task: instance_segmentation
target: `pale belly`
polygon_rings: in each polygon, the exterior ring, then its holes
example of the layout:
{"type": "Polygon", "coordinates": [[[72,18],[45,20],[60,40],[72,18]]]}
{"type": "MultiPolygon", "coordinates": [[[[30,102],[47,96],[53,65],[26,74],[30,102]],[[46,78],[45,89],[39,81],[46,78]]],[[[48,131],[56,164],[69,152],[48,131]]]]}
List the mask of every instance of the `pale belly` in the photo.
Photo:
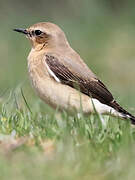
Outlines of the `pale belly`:
{"type": "Polygon", "coordinates": [[[34,77],[31,73],[30,76],[30,78],[33,86],[35,90],[38,95],[44,102],[48,104],[52,107],[54,108],[58,108],[60,110],[64,110],[70,112],[70,113],[79,112],[83,111],[84,114],[88,114],[92,112],[93,112],[93,106],[90,98],[89,97],[70,87],[57,82],[51,78],[46,76],[42,77],[39,76],[38,73],[34,72],[34,77]]]}

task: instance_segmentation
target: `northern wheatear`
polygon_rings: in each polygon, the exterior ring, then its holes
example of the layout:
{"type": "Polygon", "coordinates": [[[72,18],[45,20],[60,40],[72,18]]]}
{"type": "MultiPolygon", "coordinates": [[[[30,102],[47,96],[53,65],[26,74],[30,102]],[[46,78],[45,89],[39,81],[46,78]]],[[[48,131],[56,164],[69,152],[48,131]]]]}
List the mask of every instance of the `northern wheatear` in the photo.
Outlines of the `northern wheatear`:
{"type": "Polygon", "coordinates": [[[112,95],[106,87],[96,76],[88,67],[81,58],[70,46],[63,31],[56,25],[52,23],[48,22],[42,22],[33,25],[29,28],[25,29],[13,29],[16,31],[25,34],[32,44],[32,48],[29,54],[28,59],[28,69],[30,78],[35,89],[40,98],[48,104],[54,108],[58,108],[61,110],[65,110],[71,113],[76,111],[77,112],[81,111],[85,114],[89,114],[95,112],[95,108],[98,113],[105,114],[111,114],[115,116],[121,117],[125,119],[130,119],[133,124],[135,124],[135,117],[121,107],[114,99],[112,95]]]}

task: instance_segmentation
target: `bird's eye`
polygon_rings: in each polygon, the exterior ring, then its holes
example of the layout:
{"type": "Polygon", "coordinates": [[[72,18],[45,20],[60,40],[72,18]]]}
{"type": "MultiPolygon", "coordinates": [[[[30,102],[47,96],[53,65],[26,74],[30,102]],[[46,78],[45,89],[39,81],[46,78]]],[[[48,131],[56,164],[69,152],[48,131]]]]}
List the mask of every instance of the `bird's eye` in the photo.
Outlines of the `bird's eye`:
{"type": "Polygon", "coordinates": [[[35,30],[35,35],[39,36],[40,35],[42,34],[42,31],[38,30],[35,30]]]}

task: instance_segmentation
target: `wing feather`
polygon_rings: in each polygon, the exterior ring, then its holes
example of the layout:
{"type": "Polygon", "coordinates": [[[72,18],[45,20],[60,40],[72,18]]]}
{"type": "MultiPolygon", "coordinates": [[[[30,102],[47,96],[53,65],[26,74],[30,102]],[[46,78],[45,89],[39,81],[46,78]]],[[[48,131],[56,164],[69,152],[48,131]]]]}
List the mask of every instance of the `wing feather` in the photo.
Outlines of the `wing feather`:
{"type": "Polygon", "coordinates": [[[83,93],[93,98],[94,98],[98,99],[101,103],[108,104],[114,100],[112,99],[114,99],[112,95],[108,90],[104,84],[99,80],[96,78],[91,77],[88,79],[84,78],[81,74],[79,75],[73,70],[75,69],[68,69],[70,68],[61,62],[63,61],[59,61],[59,59],[54,56],[48,55],[47,54],[45,60],[47,64],[51,70],[60,81],[62,83],[71,86],[69,87],[77,88],[83,93]]]}

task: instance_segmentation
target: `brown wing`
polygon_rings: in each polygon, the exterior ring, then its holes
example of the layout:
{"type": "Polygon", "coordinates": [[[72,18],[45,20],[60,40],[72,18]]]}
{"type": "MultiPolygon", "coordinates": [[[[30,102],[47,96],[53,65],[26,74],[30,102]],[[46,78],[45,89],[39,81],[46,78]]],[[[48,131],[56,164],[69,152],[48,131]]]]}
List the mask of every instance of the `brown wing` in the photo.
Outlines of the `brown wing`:
{"type": "Polygon", "coordinates": [[[91,77],[88,79],[83,78],[82,76],[77,74],[77,73],[72,70],[72,71],[60,61],[55,57],[50,55],[46,55],[46,56],[45,60],[47,64],[51,70],[61,82],[61,83],[66,84],[74,88],[76,88],[80,90],[83,93],[93,98],[94,98],[98,99],[101,103],[108,104],[112,101],[113,101],[113,97],[111,93],[107,90],[106,86],[99,80],[95,78],[91,78],[91,77]]]}

